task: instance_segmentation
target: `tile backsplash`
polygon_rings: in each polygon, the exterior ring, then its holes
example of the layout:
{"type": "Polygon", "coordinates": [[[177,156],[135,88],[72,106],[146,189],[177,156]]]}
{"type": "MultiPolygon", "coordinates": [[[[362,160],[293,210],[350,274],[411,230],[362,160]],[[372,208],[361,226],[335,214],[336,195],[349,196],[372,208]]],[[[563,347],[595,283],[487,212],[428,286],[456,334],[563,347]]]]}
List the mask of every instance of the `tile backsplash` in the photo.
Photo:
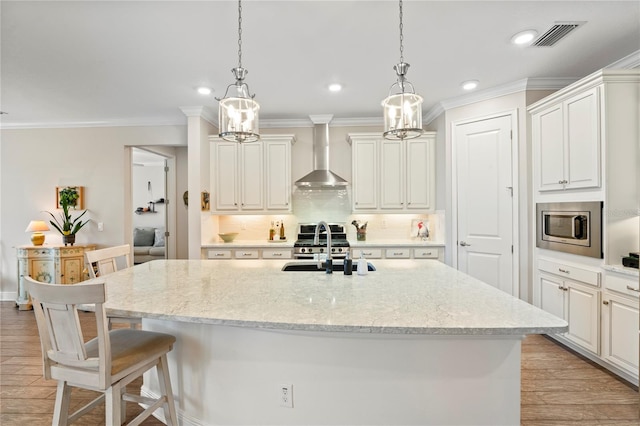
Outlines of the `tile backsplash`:
{"type": "MultiPolygon", "coordinates": [[[[356,228],[350,224],[353,220],[357,220],[361,223],[368,222],[367,229],[367,241],[406,240],[416,237],[415,232],[412,228],[413,219],[419,219],[428,223],[430,236],[429,241],[443,242],[445,238],[444,231],[444,211],[440,211],[430,214],[352,214],[349,189],[337,190],[325,190],[321,189],[305,190],[296,189],[293,193],[293,214],[263,215],[211,215],[212,226],[216,226],[219,232],[239,232],[236,241],[248,240],[252,241],[268,239],[271,222],[284,221],[285,231],[288,240],[296,241],[298,223],[314,223],[322,220],[332,223],[344,223],[349,241],[356,241],[356,228]]],[[[212,241],[203,241],[203,243],[218,242],[217,234],[212,241]]]]}

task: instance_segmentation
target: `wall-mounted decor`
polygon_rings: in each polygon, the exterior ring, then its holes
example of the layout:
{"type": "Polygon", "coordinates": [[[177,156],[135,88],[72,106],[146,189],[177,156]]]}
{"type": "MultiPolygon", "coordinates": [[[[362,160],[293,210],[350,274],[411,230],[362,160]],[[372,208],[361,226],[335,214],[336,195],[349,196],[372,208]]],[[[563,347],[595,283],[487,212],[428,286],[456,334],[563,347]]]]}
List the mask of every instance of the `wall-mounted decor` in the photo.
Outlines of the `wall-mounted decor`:
{"type": "Polygon", "coordinates": [[[204,211],[209,211],[210,209],[210,196],[209,192],[205,191],[201,193],[201,210],[204,211]]]}
{"type": "Polygon", "coordinates": [[[84,187],[80,186],[65,186],[63,187],[56,187],[56,209],[62,209],[63,207],[61,197],[61,191],[64,191],[63,196],[66,200],[67,206],[75,210],[80,210],[84,209],[84,187]]]}

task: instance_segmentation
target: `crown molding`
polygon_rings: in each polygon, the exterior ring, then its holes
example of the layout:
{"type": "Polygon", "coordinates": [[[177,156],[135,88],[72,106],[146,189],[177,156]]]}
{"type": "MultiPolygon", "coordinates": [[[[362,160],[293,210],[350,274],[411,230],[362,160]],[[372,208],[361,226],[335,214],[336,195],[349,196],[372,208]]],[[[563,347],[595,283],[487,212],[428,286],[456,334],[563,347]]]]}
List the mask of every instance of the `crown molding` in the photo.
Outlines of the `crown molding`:
{"type": "Polygon", "coordinates": [[[112,127],[140,127],[163,126],[184,126],[187,122],[182,118],[165,118],[133,119],[119,119],[104,121],[68,122],[63,122],[49,123],[45,122],[25,123],[0,123],[0,129],[5,130],[47,129],[70,128],[89,128],[112,127]]]}
{"type": "Polygon", "coordinates": [[[179,108],[183,113],[187,117],[199,117],[203,119],[211,124],[217,128],[218,126],[218,119],[208,106],[184,106],[179,108]]]}
{"type": "MultiPolygon", "coordinates": [[[[383,117],[357,117],[355,118],[338,118],[332,119],[329,123],[329,127],[349,127],[372,126],[383,126],[383,117]]],[[[312,119],[260,119],[260,128],[309,128],[314,126],[312,119]]],[[[314,117],[319,117],[315,115],[311,115],[314,117]]]]}
{"type": "Polygon", "coordinates": [[[611,64],[604,68],[611,69],[627,69],[640,68],[640,50],[637,50],[629,55],[611,64]]]}

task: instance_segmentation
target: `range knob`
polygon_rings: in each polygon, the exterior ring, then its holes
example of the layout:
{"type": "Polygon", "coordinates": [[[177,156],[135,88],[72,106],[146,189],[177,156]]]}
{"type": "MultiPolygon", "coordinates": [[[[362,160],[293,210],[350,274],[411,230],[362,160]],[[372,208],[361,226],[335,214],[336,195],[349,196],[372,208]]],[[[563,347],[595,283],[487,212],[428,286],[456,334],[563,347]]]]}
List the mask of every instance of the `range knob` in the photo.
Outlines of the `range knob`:
{"type": "Polygon", "coordinates": [[[305,253],[306,249],[305,248],[301,248],[300,251],[301,253],[305,253]]]}
{"type": "Polygon", "coordinates": [[[321,253],[325,252],[324,251],[324,248],[320,248],[319,251],[321,253]]]}
{"type": "Polygon", "coordinates": [[[310,247],[308,250],[308,253],[312,253],[313,251],[312,247],[311,249],[310,247]]]}

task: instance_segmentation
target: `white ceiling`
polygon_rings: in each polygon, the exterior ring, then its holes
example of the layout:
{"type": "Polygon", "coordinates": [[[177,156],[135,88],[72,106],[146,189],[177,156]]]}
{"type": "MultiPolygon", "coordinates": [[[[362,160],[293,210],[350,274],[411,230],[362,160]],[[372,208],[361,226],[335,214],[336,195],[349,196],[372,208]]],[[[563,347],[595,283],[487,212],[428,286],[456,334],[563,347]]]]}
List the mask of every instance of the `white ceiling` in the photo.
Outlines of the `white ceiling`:
{"type": "MultiPolygon", "coordinates": [[[[1,25],[1,87],[0,110],[9,113],[1,116],[3,128],[52,126],[187,123],[179,107],[204,105],[217,115],[217,103],[212,96],[223,96],[226,86],[234,81],[230,70],[237,65],[237,1],[125,1],[44,2],[0,1],[1,25]],[[196,94],[195,87],[207,85],[216,90],[209,98],[196,94]]],[[[404,59],[412,65],[407,78],[425,99],[423,110],[425,114],[441,102],[464,95],[459,83],[476,78],[482,91],[529,78],[580,78],[640,49],[640,1],[417,1],[404,0],[404,59]],[[587,21],[553,48],[517,47],[510,44],[510,37],[521,30],[534,29],[541,33],[557,21],[587,21]]],[[[331,114],[340,119],[380,118],[380,103],[396,78],[392,66],[399,61],[398,3],[394,0],[363,1],[243,1],[243,66],[250,70],[246,80],[261,106],[261,120],[308,119],[308,114],[331,114]],[[342,82],[344,91],[330,94],[326,87],[331,82],[342,82]]]]}

